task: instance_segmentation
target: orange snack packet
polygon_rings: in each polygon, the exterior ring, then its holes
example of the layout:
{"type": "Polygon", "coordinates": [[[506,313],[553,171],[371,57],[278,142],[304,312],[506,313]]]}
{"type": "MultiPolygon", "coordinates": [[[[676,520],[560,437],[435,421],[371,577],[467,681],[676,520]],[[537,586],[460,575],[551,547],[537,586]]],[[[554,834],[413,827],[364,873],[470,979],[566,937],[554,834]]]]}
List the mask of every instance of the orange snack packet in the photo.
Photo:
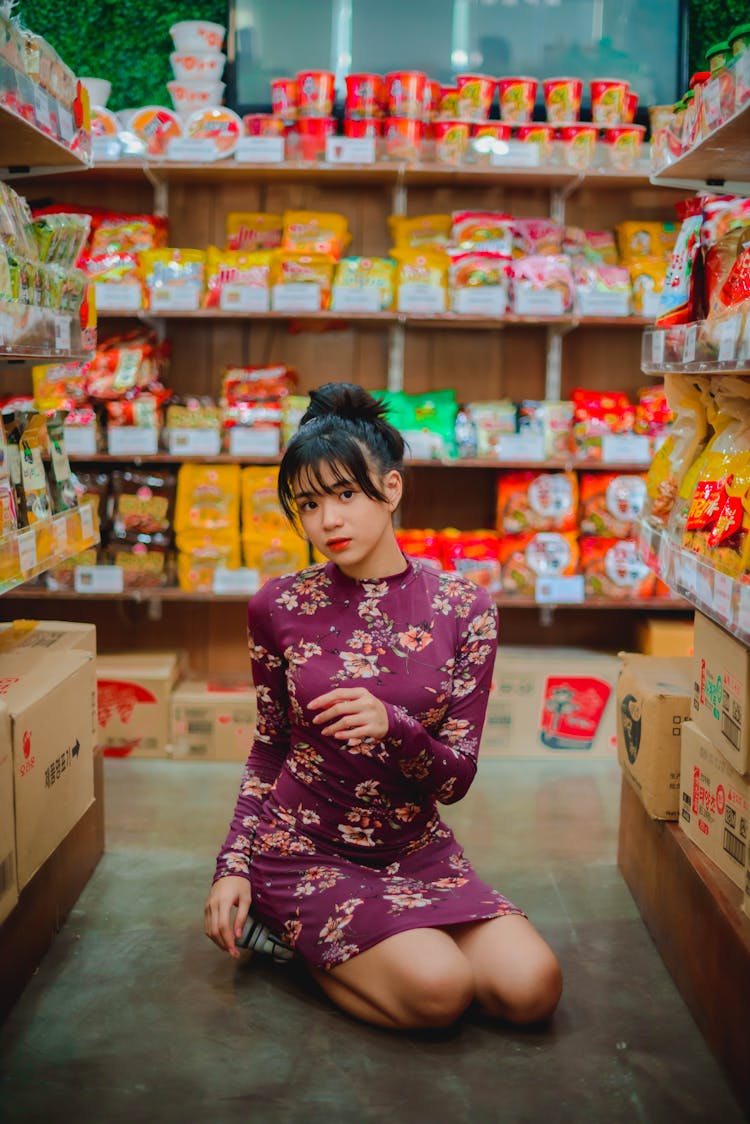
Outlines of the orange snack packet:
{"type": "Polygon", "coordinates": [[[634,534],[643,511],[646,495],[645,476],[640,474],[594,473],[582,473],[580,477],[580,530],[582,535],[609,538],[629,538],[634,534]]]}
{"type": "Polygon", "coordinates": [[[512,471],[499,474],[498,480],[496,516],[496,528],[502,534],[520,534],[541,531],[554,531],[571,532],[577,529],[578,492],[578,481],[575,473],[558,472],[552,473],[539,473],[531,471],[512,471]]]}
{"type": "Polygon", "coordinates": [[[510,535],[500,538],[498,545],[498,557],[501,567],[501,582],[502,592],[514,596],[534,596],[537,577],[571,576],[579,572],[579,550],[577,537],[574,533],[541,532],[536,534],[520,535],[510,535]]]}
{"type": "Polygon", "coordinates": [[[622,539],[582,537],[580,541],[581,558],[580,563],[584,578],[585,595],[587,600],[608,600],[619,601],[635,598],[649,598],[653,596],[656,584],[656,576],[640,558],[637,538],[622,539]]]}

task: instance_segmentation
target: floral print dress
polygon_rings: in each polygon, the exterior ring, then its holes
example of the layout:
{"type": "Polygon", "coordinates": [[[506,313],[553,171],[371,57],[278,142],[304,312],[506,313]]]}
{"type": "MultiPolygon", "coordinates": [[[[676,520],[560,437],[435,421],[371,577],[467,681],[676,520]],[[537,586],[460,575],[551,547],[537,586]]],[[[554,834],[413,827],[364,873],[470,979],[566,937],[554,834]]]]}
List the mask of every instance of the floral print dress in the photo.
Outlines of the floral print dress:
{"type": "Polygon", "coordinates": [[[256,735],[244,772],[230,832],[218,856],[215,878],[240,874],[252,883],[252,913],[314,966],[328,970],[398,932],[417,927],[442,927],[521,911],[477,876],[436,807],[461,799],[473,781],[497,643],[497,611],[485,592],[468,580],[408,558],[405,571],[371,582],[351,579],[329,562],[269,582],[250,600],[248,614],[249,645],[258,706],[256,735]],[[370,738],[341,741],[322,734],[307,703],[339,686],[363,686],[383,701],[389,720],[389,733],[381,742],[370,738]]]}

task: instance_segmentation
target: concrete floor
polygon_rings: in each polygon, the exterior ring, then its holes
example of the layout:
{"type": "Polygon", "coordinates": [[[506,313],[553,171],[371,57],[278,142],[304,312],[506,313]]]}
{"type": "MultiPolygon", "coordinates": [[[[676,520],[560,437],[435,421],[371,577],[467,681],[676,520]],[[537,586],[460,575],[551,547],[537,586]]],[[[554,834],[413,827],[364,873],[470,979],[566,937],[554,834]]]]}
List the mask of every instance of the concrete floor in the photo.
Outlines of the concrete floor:
{"type": "Polygon", "coordinates": [[[731,1124],[744,1118],[664,968],[615,865],[620,773],[613,762],[558,763],[486,760],[470,794],[446,815],[481,873],[523,906],[560,956],[566,978],[564,999],[551,1028],[525,1032],[490,1023],[471,1013],[450,1033],[394,1035],[358,1024],[330,1007],[297,966],[274,966],[258,958],[237,967],[202,934],[202,904],[234,800],[240,766],[114,760],[106,762],[107,853],[36,975],[0,1032],[0,1120],[9,1121],[79,1120],[85,1124],[224,1122],[294,1124],[355,1124],[384,1121],[448,1124],[598,1122],[720,1121],[731,1124]]]}

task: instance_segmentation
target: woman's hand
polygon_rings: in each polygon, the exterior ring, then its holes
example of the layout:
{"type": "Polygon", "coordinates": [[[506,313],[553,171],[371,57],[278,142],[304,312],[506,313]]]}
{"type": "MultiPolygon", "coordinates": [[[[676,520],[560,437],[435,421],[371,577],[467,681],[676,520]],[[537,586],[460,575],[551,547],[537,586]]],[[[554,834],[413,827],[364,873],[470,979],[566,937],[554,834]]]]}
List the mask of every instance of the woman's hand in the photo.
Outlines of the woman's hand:
{"type": "Polygon", "coordinates": [[[387,735],[389,727],[387,712],[383,703],[364,688],[337,688],[312,700],[309,704],[310,709],[319,711],[313,719],[313,723],[323,727],[322,733],[343,740],[369,738],[381,740],[387,735]]]}
{"type": "Polygon", "coordinates": [[[207,936],[220,948],[238,959],[240,954],[234,941],[240,937],[250,909],[251,901],[251,889],[249,881],[245,877],[233,876],[223,876],[213,884],[204,908],[204,926],[207,936]],[[231,913],[236,906],[236,912],[233,928],[231,913]]]}

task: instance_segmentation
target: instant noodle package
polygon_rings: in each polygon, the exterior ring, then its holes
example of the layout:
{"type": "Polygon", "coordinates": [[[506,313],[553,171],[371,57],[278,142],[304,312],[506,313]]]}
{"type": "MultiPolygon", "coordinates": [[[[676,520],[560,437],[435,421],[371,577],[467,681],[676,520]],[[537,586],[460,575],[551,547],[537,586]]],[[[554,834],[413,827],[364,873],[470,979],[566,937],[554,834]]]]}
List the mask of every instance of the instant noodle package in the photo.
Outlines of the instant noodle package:
{"type": "Polygon", "coordinates": [[[578,521],[578,481],[575,473],[558,472],[552,473],[536,473],[529,471],[500,472],[498,477],[496,526],[498,531],[504,534],[523,534],[540,531],[575,531],[578,521]]]}

